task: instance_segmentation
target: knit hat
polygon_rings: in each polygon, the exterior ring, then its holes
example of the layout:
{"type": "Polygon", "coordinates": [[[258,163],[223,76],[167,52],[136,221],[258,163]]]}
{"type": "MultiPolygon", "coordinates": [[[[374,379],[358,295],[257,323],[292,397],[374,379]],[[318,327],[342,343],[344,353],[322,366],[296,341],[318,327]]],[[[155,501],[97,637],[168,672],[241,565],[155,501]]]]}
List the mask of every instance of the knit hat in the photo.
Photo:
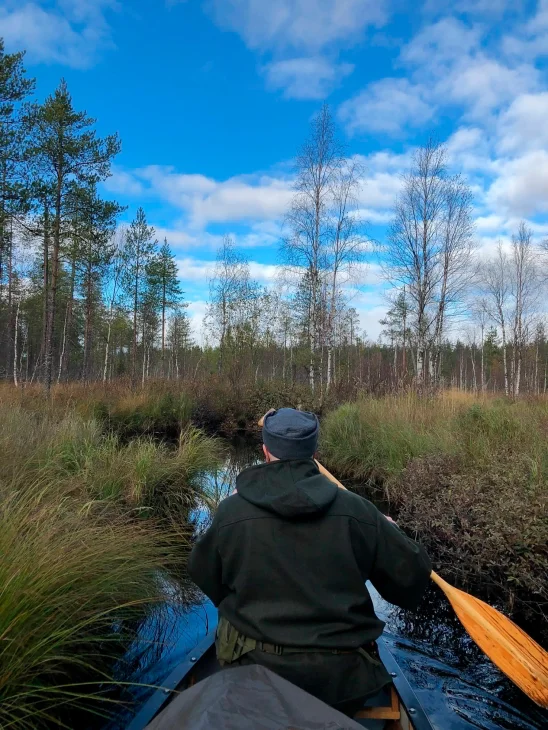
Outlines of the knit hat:
{"type": "Polygon", "coordinates": [[[317,448],[319,432],[319,423],[316,415],[309,412],[300,411],[290,408],[281,408],[281,409],[267,413],[264,418],[262,435],[264,444],[272,455],[280,459],[312,458],[317,448]]]}

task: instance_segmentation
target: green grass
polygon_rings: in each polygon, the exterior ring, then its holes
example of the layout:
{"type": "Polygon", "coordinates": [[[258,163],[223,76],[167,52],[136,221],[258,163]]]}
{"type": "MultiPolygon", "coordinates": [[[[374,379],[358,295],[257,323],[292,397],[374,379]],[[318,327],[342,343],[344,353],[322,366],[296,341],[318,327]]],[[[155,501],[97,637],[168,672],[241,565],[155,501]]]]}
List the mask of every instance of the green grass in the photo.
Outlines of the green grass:
{"type": "Polygon", "coordinates": [[[90,705],[94,697],[99,700],[103,691],[99,683],[108,683],[112,666],[124,645],[132,639],[131,626],[164,597],[159,581],[161,572],[184,551],[171,536],[160,533],[151,522],[138,524],[121,514],[90,509],[80,500],[66,496],[47,480],[39,480],[31,483],[3,485],[0,508],[0,728],[35,728],[51,722],[66,705],[90,705]]]}

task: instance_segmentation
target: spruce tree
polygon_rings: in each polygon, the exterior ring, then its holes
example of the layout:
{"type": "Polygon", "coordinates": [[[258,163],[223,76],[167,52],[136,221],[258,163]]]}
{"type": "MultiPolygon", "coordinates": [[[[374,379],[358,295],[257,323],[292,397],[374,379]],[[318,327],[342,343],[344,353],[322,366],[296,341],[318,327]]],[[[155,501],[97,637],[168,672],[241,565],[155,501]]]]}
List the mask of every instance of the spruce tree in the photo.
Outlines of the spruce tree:
{"type": "Polygon", "coordinates": [[[178,276],[178,272],[175,257],[171,251],[166,238],[164,241],[157,256],[152,261],[149,273],[154,282],[154,285],[157,289],[159,305],[161,312],[161,371],[164,378],[166,374],[165,348],[166,340],[166,315],[168,311],[177,308],[180,304],[182,293],[178,276]]]}
{"type": "Polygon", "coordinates": [[[123,253],[125,263],[124,280],[124,287],[131,304],[133,327],[131,358],[131,374],[133,387],[136,383],[137,373],[137,351],[139,320],[148,287],[146,286],[148,273],[156,251],[157,242],[154,238],[154,228],[148,226],[145,211],[140,207],[127,232],[123,253]]]}

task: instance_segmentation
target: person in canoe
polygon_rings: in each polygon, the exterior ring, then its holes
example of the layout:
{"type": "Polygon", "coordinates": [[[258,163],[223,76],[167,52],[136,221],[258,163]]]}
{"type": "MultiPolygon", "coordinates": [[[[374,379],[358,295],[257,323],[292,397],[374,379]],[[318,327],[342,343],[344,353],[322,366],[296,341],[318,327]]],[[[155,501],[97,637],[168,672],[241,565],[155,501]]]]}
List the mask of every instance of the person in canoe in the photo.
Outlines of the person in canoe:
{"type": "Polygon", "coordinates": [[[367,499],[339,488],[321,474],[314,458],[318,443],[319,423],[315,414],[284,408],[265,414],[262,433],[265,463],[247,468],[237,476],[235,493],[220,504],[210,527],[194,545],[188,567],[191,578],[220,611],[216,643],[218,660],[225,668],[259,663],[349,716],[354,714],[368,697],[374,695],[392,680],[379,660],[375,642],[385,626],[375,613],[365,582],[369,580],[385,600],[403,608],[415,608],[429,582],[431,563],[423,548],[408,537],[367,499]]]}

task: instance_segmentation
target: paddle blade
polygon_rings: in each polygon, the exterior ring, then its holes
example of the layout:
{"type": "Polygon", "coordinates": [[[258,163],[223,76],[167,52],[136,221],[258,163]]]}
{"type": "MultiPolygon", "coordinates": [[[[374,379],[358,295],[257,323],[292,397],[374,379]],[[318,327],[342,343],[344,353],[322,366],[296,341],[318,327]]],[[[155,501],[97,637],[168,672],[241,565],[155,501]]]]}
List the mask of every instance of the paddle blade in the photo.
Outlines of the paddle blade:
{"type": "Polygon", "coordinates": [[[526,694],[541,707],[548,708],[548,653],[536,642],[504,615],[484,602],[450,585],[433,571],[431,578],[445,593],[463,626],[475,642],[490,659],[526,694]]]}

